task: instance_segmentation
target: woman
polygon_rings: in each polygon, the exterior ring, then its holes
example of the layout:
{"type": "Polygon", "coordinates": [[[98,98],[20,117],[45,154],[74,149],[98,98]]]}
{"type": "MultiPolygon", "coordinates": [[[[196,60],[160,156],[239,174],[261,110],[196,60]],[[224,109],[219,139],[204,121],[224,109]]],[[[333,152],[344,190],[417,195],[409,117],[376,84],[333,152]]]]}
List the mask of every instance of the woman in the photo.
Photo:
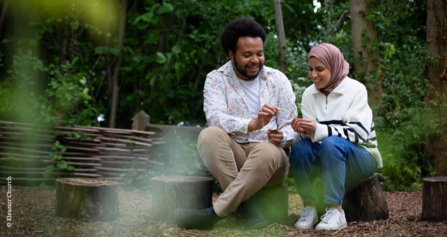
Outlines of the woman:
{"type": "Polygon", "coordinates": [[[372,112],[368,104],[367,90],[363,84],[348,77],[349,65],[338,48],[331,44],[323,43],[312,48],[308,56],[309,75],[314,84],[306,89],[302,98],[302,112],[303,118],[294,118],[291,123],[293,128],[299,135],[301,139],[292,149],[291,155],[291,165],[297,185],[298,191],[304,203],[304,208],[299,219],[295,225],[295,229],[311,229],[318,221],[315,203],[324,202],[328,207],[316,229],[337,230],[347,228],[347,223],[342,207],[342,202],[345,190],[345,180],[355,180],[367,178],[373,174],[377,168],[382,167],[382,161],[377,145],[372,112]],[[323,180],[323,192],[324,200],[318,200],[311,181],[315,176],[323,180]]]}

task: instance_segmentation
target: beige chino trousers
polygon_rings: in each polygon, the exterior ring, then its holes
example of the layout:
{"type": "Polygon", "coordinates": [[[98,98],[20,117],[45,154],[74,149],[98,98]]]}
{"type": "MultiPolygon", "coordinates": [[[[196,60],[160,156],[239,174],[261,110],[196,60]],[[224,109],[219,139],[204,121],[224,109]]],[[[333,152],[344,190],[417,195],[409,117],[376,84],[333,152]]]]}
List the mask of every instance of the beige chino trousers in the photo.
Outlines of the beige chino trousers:
{"type": "Polygon", "coordinates": [[[262,188],[266,186],[273,186],[283,183],[287,175],[289,168],[289,162],[288,157],[282,148],[276,146],[269,142],[240,144],[231,139],[230,136],[221,129],[216,127],[208,127],[200,133],[197,146],[199,154],[207,168],[220,184],[222,188],[223,192],[214,204],[214,210],[218,216],[226,216],[234,212],[241,203],[249,198],[262,188]]]}

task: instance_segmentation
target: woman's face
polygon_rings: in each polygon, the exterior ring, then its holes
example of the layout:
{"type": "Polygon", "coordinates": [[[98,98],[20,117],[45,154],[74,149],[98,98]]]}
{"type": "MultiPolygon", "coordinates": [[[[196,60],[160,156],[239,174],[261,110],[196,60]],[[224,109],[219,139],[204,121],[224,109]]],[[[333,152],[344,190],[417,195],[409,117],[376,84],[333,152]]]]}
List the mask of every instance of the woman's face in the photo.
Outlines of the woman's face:
{"type": "Polygon", "coordinates": [[[317,89],[321,89],[327,86],[331,78],[331,73],[329,70],[321,61],[314,57],[311,57],[308,61],[309,71],[309,75],[317,89]]]}

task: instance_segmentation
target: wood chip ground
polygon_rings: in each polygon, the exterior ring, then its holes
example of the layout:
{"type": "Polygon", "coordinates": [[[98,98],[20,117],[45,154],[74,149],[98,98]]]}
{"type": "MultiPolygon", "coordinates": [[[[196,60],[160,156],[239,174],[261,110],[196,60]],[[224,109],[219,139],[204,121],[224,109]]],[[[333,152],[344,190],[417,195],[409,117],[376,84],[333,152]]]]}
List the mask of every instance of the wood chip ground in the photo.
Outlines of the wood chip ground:
{"type": "Polygon", "coordinates": [[[282,224],[271,224],[265,229],[247,231],[243,230],[243,221],[233,215],[219,222],[212,231],[185,230],[177,227],[174,224],[152,221],[151,216],[151,195],[149,191],[143,191],[136,189],[130,190],[119,188],[120,218],[112,222],[85,222],[69,219],[60,218],[55,216],[55,188],[51,186],[45,189],[38,187],[13,187],[12,197],[12,228],[6,228],[6,217],[7,209],[6,194],[7,190],[5,186],[0,186],[0,236],[194,236],[198,237],[211,236],[339,236],[347,237],[354,236],[447,236],[447,221],[441,222],[432,222],[420,221],[422,209],[422,191],[406,192],[385,192],[390,211],[390,219],[370,222],[349,223],[347,229],[340,231],[316,231],[312,230],[302,231],[294,230],[293,226],[303,206],[301,200],[297,194],[289,194],[289,219],[282,224]]]}

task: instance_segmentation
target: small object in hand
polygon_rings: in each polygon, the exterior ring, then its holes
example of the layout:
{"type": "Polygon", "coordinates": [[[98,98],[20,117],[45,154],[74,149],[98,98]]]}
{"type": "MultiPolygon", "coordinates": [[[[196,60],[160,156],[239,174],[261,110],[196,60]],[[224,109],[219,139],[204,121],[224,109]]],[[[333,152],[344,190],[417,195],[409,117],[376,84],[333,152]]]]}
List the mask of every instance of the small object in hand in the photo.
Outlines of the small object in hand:
{"type": "Polygon", "coordinates": [[[270,131],[272,132],[278,132],[278,129],[274,129],[272,130],[270,131]]]}

